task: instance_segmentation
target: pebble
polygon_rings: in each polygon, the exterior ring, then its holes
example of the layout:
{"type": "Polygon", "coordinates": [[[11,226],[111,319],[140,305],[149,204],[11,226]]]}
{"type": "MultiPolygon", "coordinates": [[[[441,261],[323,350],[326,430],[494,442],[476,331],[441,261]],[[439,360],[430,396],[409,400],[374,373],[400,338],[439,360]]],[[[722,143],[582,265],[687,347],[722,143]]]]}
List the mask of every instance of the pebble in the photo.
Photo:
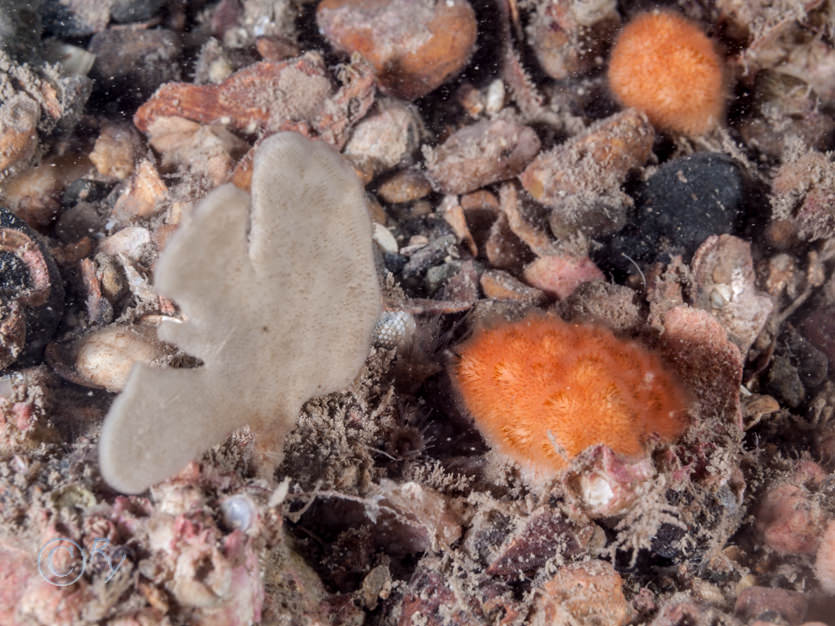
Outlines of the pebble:
{"type": "Polygon", "coordinates": [[[600,280],[580,284],[570,296],[560,303],[563,317],[572,321],[601,325],[609,328],[616,332],[625,332],[638,328],[643,321],[641,306],[636,292],[628,287],[600,280]]]}
{"type": "Polygon", "coordinates": [[[279,62],[262,61],[248,66],[234,73],[218,85],[202,85],[174,82],[164,84],[136,111],[133,120],[139,130],[146,133],[154,121],[161,117],[181,117],[205,124],[221,122],[227,127],[252,134],[260,129],[277,130],[286,124],[300,121],[309,122],[315,119],[332,92],[331,84],[321,54],[309,52],[295,59],[279,62]]]}
{"type": "Polygon", "coordinates": [[[380,197],[387,202],[392,203],[405,203],[424,198],[432,191],[431,185],[424,175],[417,170],[407,169],[396,173],[379,185],[377,193],[380,197]]]}
{"type": "Polygon", "coordinates": [[[139,226],[128,226],[107,237],[100,242],[98,250],[110,256],[116,257],[122,255],[128,259],[134,261],[138,261],[149,255],[152,247],[151,235],[147,228],[139,226]]]}
{"type": "Polygon", "coordinates": [[[388,93],[407,100],[413,100],[429,93],[465,67],[475,47],[477,25],[474,12],[467,0],[322,0],[317,8],[316,19],[319,29],[334,47],[350,54],[358,52],[374,67],[380,87],[388,93]]]}
{"type": "Polygon", "coordinates": [[[552,232],[559,238],[571,238],[579,230],[590,236],[601,236],[615,232],[624,226],[631,199],[619,189],[630,170],[642,166],[651,154],[655,133],[646,116],[631,108],[592,124],[589,128],[549,151],[542,153],[528,165],[519,177],[525,189],[535,200],[551,209],[550,224],[552,232]]]}
{"type": "Polygon", "coordinates": [[[152,216],[162,209],[161,203],[165,199],[167,192],[167,187],[161,178],[155,167],[149,160],[145,159],[138,166],[134,175],[128,180],[113,207],[111,216],[121,223],[128,223],[138,218],[144,218],[152,216]]]}
{"type": "Polygon", "coordinates": [[[484,253],[491,265],[496,268],[505,269],[518,273],[522,271],[524,265],[534,260],[535,256],[525,244],[510,228],[507,218],[502,212],[493,222],[489,230],[487,238],[483,245],[484,253]]]}
{"type": "Polygon", "coordinates": [[[42,24],[37,2],[22,2],[18,0],[0,0],[0,48],[13,58],[21,62],[26,62],[36,55],[41,46],[42,24]]]}
{"type": "Polygon", "coordinates": [[[206,178],[211,187],[215,187],[228,181],[239,160],[250,148],[248,144],[229,131],[221,124],[201,125],[195,122],[176,117],[164,117],[154,120],[149,129],[149,142],[162,156],[161,168],[168,170],[178,168],[182,171],[189,171],[198,176],[206,178]]]}
{"type": "Polygon", "coordinates": [[[609,256],[613,265],[624,272],[632,268],[630,258],[639,264],[650,263],[667,255],[682,254],[687,260],[709,236],[731,232],[743,206],[745,187],[740,168],[730,159],[722,154],[705,152],[673,160],[661,166],[648,180],[639,196],[637,213],[629,225],[611,240],[609,256]]]}
{"type": "Polygon", "coordinates": [[[813,307],[803,315],[798,325],[800,332],[817,348],[824,353],[829,362],[835,365],[835,305],[825,303],[813,307]]]}
{"type": "Polygon", "coordinates": [[[457,245],[457,237],[453,234],[439,236],[411,254],[402,271],[403,280],[407,280],[413,278],[423,273],[431,267],[444,260],[457,245]]]}
{"type": "Polygon", "coordinates": [[[45,30],[60,38],[71,38],[89,36],[106,28],[110,18],[110,2],[67,2],[67,0],[44,0],[40,10],[45,30]]]}
{"type": "Polygon", "coordinates": [[[523,274],[526,282],[556,298],[563,299],[568,297],[582,283],[598,280],[605,280],[605,277],[598,267],[587,257],[577,257],[565,254],[561,255],[543,256],[535,260],[525,268],[523,274]]]}
{"type": "Polygon", "coordinates": [[[835,233],[835,166],[830,156],[816,151],[810,151],[797,159],[786,162],[778,170],[772,182],[772,198],[773,214],[775,218],[790,220],[798,237],[809,242],[832,237],[835,233]]]}
{"type": "Polygon", "coordinates": [[[368,169],[372,178],[397,166],[411,161],[418,148],[422,132],[422,123],[416,111],[406,104],[392,100],[378,101],[375,109],[356,125],[343,153],[364,169],[368,169]]]}
{"type": "Polygon", "coordinates": [[[447,301],[475,304],[479,297],[479,276],[483,270],[482,266],[471,260],[462,261],[451,264],[456,268],[453,274],[447,278],[440,291],[435,297],[447,301]]]}
{"type": "Polygon", "coordinates": [[[756,526],[767,546],[781,554],[796,555],[804,554],[813,555],[817,551],[823,526],[825,521],[825,514],[820,505],[804,487],[798,485],[783,483],[766,491],[757,509],[756,516],[756,526]]]}
{"type": "Polygon", "coordinates": [[[372,238],[383,251],[384,253],[395,254],[398,252],[398,245],[396,240],[389,229],[379,223],[375,222],[373,226],[373,233],[372,238]]]}
{"type": "Polygon", "coordinates": [[[681,381],[692,390],[694,401],[694,410],[703,415],[715,415],[729,422],[734,421],[741,425],[739,390],[742,378],[744,360],[737,346],[728,339],[727,333],[715,317],[705,311],[685,305],[679,305],[665,312],[662,317],[663,331],[660,348],[663,355],[681,381]]]}
{"type": "Polygon", "coordinates": [[[0,171],[4,174],[13,173],[27,166],[30,160],[34,156],[38,146],[37,124],[40,118],[40,105],[25,94],[17,93],[5,101],[0,108],[0,171]]]}
{"type": "Polygon", "coordinates": [[[540,140],[531,128],[510,120],[496,119],[490,121],[484,120],[462,128],[454,133],[442,144],[434,148],[427,147],[423,150],[428,174],[439,189],[448,194],[464,194],[489,184],[508,179],[519,174],[540,150],[540,140]]]}
{"type": "Polygon", "coordinates": [[[88,174],[92,168],[88,160],[75,154],[68,154],[63,156],[44,158],[39,165],[25,170],[5,180],[0,187],[0,199],[8,209],[26,221],[29,225],[37,228],[50,226],[60,210],[59,199],[63,190],[72,182],[88,174]]]}
{"type": "Polygon", "coordinates": [[[514,300],[538,305],[546,303],[548,298],[544,292],[521,282],[509,273],[502,270],[487,270],[481,275],[480,282],[481,287],[486,297],[503,300],[514,300]]]}
{"type": "Polygon", "coordinates": [[[102,176],[124,180],[133,173],[136,160],[142,149],[141,139],[131,124],[105,123],[101,129],[92,151],[89,155],[90,160],[102,176]]]}
{"type": "Polygon", "coordinates": [[[149,20],[165,5],[165,0],[113,0],[110,9],[110,14],[113,21],[121,23],[136,22],[141,22],[149,20]]]}
{"type": "Polygon", "coordinates": [[[799,407],[813,390],[826,379],[828,371],[828,356],[819,350],[797,330],[789,326],[783,330],[777,340],[771,362],[765,376],[766,389],[791,408],[799,407]]]}
{"type": "Polygon", "coordinates": [[[587,73],[602,64],[606,46],[612,41],[621,22],[615,0],[604,0],[592,3],[551,0],[546,2],[539,2],[529,30],[529,40],[541,67],[550,77],[559,80],[587,73]]]}
{"type": "Polygon", "coordinates": [[[771,588],[760,586],[752,586],[739,594],[735,604],[735,613],[747,620],[752,620],[770,611],[774,611],[791,624],[799,624],[803,622],[807,609],[808,603],[803,593],[777,588],[771,588]]]}

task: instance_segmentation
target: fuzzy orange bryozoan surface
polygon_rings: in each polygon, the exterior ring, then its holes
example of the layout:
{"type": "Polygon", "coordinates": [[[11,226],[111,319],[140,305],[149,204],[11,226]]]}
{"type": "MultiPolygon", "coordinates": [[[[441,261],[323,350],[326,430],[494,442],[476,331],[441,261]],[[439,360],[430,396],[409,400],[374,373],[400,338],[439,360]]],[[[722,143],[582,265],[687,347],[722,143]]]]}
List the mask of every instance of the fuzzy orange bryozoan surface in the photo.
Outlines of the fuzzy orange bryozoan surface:
{"type": "Polygon", "coordinates": [[[592,445],[601,443],[624,455],[640,455],[649,436],[654,432],[666,440],[673,440],[686,428],[686,394],[657,355],[636,343],[619,339],[608,329],[597,326],[570,324],[556,317],[536,314],[517,321],[482,330],[457,348],[461,359],[452,367],[453,382],[480,431],[491,446],[540,478],[553,475],[567,464],[567,460],[592,445]]]}
{"type": "Polygon", "coordinates": [[[699,135],[711,130],[722,118],[725,102],[725,84],[722,61],[713,44],[698,26],[676,13],[668,11],[654,11],[638,15],[621,32],[612,51],[608,72],[608,81],[613,94],[622,105],[644,111],[655,126],[663,130],[699,135]]]}

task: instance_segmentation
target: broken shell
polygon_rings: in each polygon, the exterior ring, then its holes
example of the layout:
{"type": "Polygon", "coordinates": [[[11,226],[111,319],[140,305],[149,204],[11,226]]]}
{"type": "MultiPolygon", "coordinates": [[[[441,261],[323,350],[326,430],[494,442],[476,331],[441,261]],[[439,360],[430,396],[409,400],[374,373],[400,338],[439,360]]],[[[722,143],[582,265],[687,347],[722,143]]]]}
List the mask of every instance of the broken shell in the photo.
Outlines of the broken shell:
{"type": "Polygon", "coordinates": [[[150,217],[161,210],[161,203],[167,192],[167,188],[151,162],[146,159],[140,163],[135,174],[131,178],[114,205],[111,215],[122,224],[140,218],[150,217]]]}
{"type": "Polygon", "coordinates": [[[5,309],[1,333],[9,343],[5,344],[5,352],[0,359],[0,369],[4,369],[24,355],[28,358],[37,358],[54,332],[63,313],[64,297],[63,283],[54,261],[35,233],[22,221],[4,209],[0,208],[0,299],[5,309]]]}
{"type": "Polygon", "coordinates": [[[480,276],[480,284],[485,295],[489,298],[518,301],[535,304],[544,304],[548,299],[545,293],[538,289],[526,285],[505,271],[499,270],[487,270],[480,276]]]}
{"type": "Polygon", "coordinates": [[[630,621],[631,610],[623,592],[623,581],[610,562],[599,560],[592,560],[581,563],[575,563],[561,567],[538,591],[538,596],[530,623],[535,624],[561,625],[576,624],[606,624],[610,626],[622,626],[630,621]]]}
{"type": "Polygon", "coordinates": [[[712,313],[722,324],[727,331],[730,339],[736,343],[743,355],[747,354],[748,350],[762,329],[773,307],[772,298],[756,289],[750,243],[730,235],[713,236],[703,242],[694,255],[691,265],[695,286],[694,303],[699,307],[712,313]]]}
{"type": "Polygon", "coordinates": [[[50,366],[63,378],[69,381],[86,387],[102,389],[115,393],[121,391],[135,363],[143,363],[147,365],[159,364],[168,356],[172,354],[172,350],[159,342],[156,338],[156,329],[150,326],[113,325],[96,330],[80,338],[65,342],[49,344],[46,351],[46,359],[50,366]]]}

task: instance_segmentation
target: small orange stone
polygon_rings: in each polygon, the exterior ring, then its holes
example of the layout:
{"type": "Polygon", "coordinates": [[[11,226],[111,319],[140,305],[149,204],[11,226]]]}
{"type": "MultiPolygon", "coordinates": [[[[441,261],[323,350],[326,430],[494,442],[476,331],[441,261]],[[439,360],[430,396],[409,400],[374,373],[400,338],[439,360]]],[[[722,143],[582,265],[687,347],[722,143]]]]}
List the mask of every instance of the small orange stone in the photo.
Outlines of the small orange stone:
{"type": "Polygon", "coordinates": [[[621,32],[612,51],[608,73],[609,86],[617,99],[624,107],[633,107],[645,112],[653,124],[660,129],[694,135],[703,134],[715,127],[722,117],[725,103],[725,86],[722,61],[713,44],[698,26],[676,13],[668,11],[653,11],[636,16],[621,32]]]}
{"type": "Polygon", "coordinates": [[[459,347],[460,360],[452,369],[453,382],[483,435],[489,444],[538,477],[547,477],[565,467],[567,460],[594,444],[605,444],[618,453],[635,456],[643,453],[646,439],[654,432],[669,441],[681,434],[686,426],[686,395],[658,356],[636,343],[619,339],[608,329],[597,326],[570,324],[556,317],[534,314],[514,323],[508,323],[480,332],[459,347]],[[549,437],[549,432],[562,450],[558,453],[549,437]]]}
{"type": "Polygon", "coordinates": [[[316,11],[317,26],[334,47],[349,53],[359,52],[374,68],[380,85],[384,91],[400,98],[411,100],[424,96],[461,71],[467,64],[475,48],[478,26],[473,9],[467,0],[321,0],[316,11]]]}

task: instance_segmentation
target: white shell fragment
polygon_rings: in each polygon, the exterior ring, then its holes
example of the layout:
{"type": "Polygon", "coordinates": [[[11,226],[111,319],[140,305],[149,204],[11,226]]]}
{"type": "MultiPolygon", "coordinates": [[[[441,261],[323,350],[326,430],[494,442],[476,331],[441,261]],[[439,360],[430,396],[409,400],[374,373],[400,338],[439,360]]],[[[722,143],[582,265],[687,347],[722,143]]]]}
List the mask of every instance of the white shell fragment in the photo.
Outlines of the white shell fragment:
{"type": "Polygon", "coordinates": [[[138,362],[147,364],[166,355],[166,351],[158,342],[139,331],[123,325],[113,325],[96,331],[80,340],[77,350],[75,366],[80,383],[100,387],[112,392],[118,392],[123,389],[133,365],[138,362]]]}
{"type": "Polygon", "coordinates": [[[230,184],[215,189],[197,206],[191,219],[174,234],[156,264],[155,287],[179,305],[186,322],[161,324],[158,336],[204,362],[195,369],[154,369],[138,364],[104,422],[100,446],[101,472],[108,483],[120,492],[138,493],[180,471],[188,462],[222,440],[233,430],[248,423],[257,434],[259,445],[268,444],[277,457],[302,404],[311,397],[332,392],[349,385],[366,359],[381,301],[372,251],[371,226],[363,188],[352,168],[328,146],[293,133],[279,133],[264,140],[253,158],[252,197],[230,184]]]}

